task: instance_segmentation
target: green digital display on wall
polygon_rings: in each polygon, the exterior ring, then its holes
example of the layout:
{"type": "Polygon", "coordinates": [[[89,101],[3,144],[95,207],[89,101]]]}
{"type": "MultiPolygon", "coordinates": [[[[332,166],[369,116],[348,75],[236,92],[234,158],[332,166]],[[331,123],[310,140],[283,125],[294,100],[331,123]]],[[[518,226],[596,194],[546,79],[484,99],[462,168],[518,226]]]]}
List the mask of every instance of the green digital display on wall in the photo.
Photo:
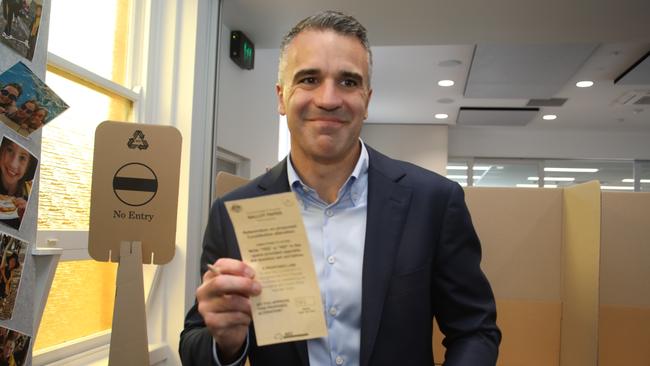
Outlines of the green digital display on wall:
{"type": "Polygon", "coordinates": [[[255,54],[254,45],[242,31],[232,31],[230,40],[230,58],[242,69],[250,70],[254,68],[254,56],[255,54]]]}

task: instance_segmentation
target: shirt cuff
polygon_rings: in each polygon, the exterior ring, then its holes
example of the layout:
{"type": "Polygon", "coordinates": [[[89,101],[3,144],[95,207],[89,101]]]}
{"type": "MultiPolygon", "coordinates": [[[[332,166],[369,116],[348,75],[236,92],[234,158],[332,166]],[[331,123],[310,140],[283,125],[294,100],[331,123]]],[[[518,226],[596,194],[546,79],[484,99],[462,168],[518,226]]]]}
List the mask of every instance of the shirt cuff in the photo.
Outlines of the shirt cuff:
{"type": "Polygon", "coordinates": [[[213,352],[213,358],[216,363],[217,366],[234,366],[241,365],[245,358],[248,352],[249,342],[249,334],[247,334],[245,346],[242,353],[238,359],[234,362],[229,364],[223,364],[219,359],[217,351],[217,346],[215,341],[213,341],[212,354],[213,352]]]}

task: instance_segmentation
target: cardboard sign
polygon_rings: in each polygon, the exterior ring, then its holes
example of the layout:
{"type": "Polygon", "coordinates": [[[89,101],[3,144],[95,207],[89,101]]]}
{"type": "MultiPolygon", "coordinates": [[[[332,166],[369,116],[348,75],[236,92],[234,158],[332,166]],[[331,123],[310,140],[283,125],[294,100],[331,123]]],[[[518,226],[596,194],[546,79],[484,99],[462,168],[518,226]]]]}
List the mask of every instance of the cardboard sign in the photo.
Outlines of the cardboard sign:
{"type": "Polygon", "coordinates": [[[181,147],[181,136],[178,130],[170,126],[150,125],[105,121],[96,128],[92,181],[89,238],[89,254],[97,261],[119,262],[120,245],[122,241],[138,241],[142,243],[142,263],[166,264],[174,257],[181,147]]]}

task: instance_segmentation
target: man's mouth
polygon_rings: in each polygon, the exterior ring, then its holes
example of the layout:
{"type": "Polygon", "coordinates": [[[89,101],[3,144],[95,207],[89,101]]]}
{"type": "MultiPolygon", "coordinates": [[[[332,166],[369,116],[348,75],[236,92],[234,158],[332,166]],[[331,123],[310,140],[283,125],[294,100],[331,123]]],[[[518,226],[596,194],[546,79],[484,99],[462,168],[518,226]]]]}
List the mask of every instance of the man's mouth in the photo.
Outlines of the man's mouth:
{"type": "Polygon", "coordinates": [[[306,119],[306,120],[311,121],[334,122],[332,123],[344,123],[345,119],[339,117],[333,116],[311,116],[306,119]]]}

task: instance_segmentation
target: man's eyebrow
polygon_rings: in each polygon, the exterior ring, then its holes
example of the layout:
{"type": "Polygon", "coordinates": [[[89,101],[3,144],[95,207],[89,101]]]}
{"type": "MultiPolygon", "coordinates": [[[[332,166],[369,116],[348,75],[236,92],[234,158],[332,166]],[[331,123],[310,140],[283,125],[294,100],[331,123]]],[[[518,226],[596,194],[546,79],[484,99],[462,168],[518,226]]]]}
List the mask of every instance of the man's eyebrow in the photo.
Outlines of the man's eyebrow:
{"type": "Polygon", "coordinates": [[[341,73],[341,77],[343,78],[347,78],[352,79],[356,81],[361,84],[363,84],[364,80],[363,76],[360,74],[355,72],[349,71],[344,71],[341,73]]]}
{"type": "Polygon", "coordinates": [[[293,79],[294,84],[297,80],[298,80],[304,77],[311,76],[315,76],[320,74],[319,70],[315,68],[311,68],[309,69],[304,69],[300,70],[294,74],[293,79]]]}

